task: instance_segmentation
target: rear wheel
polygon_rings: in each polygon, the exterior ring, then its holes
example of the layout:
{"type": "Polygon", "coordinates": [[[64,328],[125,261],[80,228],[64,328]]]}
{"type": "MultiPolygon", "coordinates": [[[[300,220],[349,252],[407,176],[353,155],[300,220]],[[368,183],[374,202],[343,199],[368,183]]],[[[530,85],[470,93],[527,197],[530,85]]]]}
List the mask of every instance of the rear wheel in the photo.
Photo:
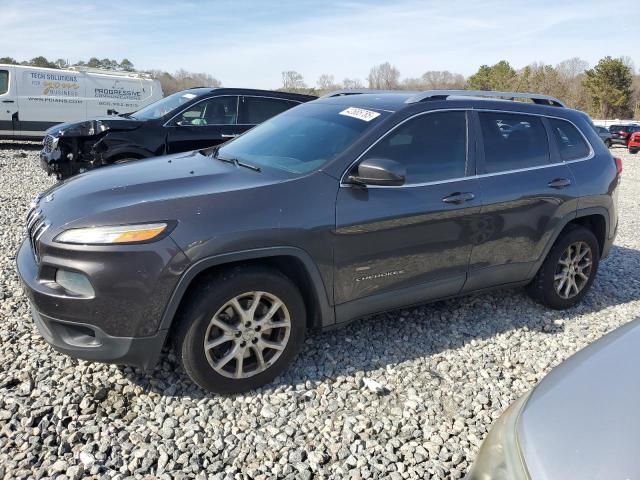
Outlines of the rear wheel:
{"type": "Polygon", "coordinates": [[[591,231],[583,227],[576,226],[564,232],[556,242],[533,280],[526,289],[532,298],[546,306],[556,309],[565,309],[573,306],[580,302],[591,286],[597,271],[599,263],[599,247],[597,239],[591,231]]]}
{"type": "Polygon", "coordinates": [[[631,154],[637,154],[638,152],[638,150],[636,149],[631,149],[630,147],[629,152],[631,154]]]}
{"type": "Polygon", "coordinates": [[[275,270],[252,267],[237,267],[212,277],[190,301],[181,315],[176,342],[176,350],[188,375],[195,382],[203,388],[215,393],[232,394],[254,389],[268,383],[286,369],[298,352],[303,342],[306,325],[306,312],[301,293],[289,279],[275,270]]]}

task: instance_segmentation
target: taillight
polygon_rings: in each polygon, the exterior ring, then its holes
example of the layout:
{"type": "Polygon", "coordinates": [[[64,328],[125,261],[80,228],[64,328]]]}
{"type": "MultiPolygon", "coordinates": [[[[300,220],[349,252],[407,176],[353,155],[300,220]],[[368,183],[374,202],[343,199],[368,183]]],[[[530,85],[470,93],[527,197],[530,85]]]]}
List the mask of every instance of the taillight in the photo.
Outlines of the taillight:
{"type": "Polygon", "coordinates": [[[623,170],[622,159],[618,157],[613,157],[616,167],[617,176],[620,176],[623,170]]]}
{"type": "Polygon", "coordinates": [[[626,138],[628,135],[629,137],[629,133],[624,131],[619,131],[619,133],[622,137],[626,138]]]}

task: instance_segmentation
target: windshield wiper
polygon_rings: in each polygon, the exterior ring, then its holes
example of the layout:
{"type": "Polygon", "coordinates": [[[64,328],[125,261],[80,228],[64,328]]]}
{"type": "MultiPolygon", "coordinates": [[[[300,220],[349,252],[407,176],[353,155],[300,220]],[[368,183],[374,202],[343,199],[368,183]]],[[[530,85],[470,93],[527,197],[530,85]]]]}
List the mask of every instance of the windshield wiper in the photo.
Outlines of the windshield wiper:
{"type": "Polygon", "coordinates": [[[223,157],[219,156],[219,146],[216,146],[210,155],[212,159],[213,158],[227,163],[231,163],[238,167],[244,167],[257,172],[261,172],[261,168],[257,166],[241,161],[234,157],[230,158],[223,157]]]}

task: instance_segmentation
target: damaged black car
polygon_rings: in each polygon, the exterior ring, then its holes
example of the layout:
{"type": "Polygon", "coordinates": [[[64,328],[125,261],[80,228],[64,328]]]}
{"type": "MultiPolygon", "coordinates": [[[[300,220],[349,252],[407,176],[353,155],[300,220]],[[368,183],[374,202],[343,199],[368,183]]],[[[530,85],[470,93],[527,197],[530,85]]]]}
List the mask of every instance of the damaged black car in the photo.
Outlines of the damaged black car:
{"type": "Polygon", "coordinates": [[[316,98],[308,95],[262,90],[227,88],[192,88],[168,96],[135,112],[111,115],[85,121],[59,124],[47,130],[40,156],[42,166],[49,175],[54,175],[61,180],[92,169],[139,159],[211,147],[238,136],[258,124],[286,110],[316,98]]]}

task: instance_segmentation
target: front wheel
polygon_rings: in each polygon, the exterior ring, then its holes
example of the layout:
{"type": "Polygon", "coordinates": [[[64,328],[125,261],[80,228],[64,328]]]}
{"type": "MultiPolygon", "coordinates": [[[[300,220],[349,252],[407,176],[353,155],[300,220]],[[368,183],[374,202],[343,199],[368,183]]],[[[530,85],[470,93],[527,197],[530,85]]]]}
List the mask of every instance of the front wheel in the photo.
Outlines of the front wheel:
{"type": "Polygon", "coordinates": [[[527,291],[532,298],[542,304],[554,309],[567,309],[580,302],[591,286],[598,268],[600,256],[598,241],[593,233],[584,227],[576,226],[564,232],[558,239],[550,251],[540,269],[532,281],[527,287],[527,291]]]}
{"type": "Polygon", "coordinates": [[[629,152],[631,154],[637,154],[638,152],[638,150],[636,149],[631,149],[630,147],[629,152]]]}
{"type": "Polygon", "coordinates": [[[255,389],[270,382],[287,368],[302,346],[306,327],[306,310],[301,294],[292,281],[274,269],[251,267],[237,267],[210,278],[191,299],[179,318],[179,328],[176,341],[176,350],[187,373],[193,381],[208,391],[224,394],[233,394],[255,389]]]}

